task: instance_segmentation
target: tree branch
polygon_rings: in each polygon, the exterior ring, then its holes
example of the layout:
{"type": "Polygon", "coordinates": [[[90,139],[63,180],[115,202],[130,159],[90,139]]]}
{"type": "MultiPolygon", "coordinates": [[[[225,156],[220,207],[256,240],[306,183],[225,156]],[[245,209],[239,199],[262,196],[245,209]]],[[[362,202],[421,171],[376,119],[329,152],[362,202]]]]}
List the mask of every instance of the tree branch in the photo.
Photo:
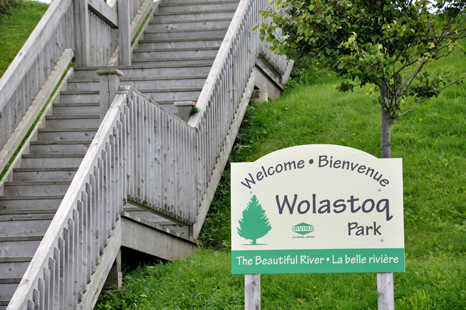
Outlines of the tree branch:
{"type": "MultiPolygon", "coordinates": [[[[416,76],[421,70],[423,66],[426,62],[424,59],[421,63],[407,79],[402,83],[398,89],[398,90],[402,90],[405,84],[408,83],[408,84],[404,91],[402,91],[401,96],[404,96],[405,92],[406,93],[410,86],[416,76]]],[[[397,94],[398,96],[398,92],[397,90],[397,94]]]]}
{"type": "Polygon", "coordinates": [[[424,98],[418,102],[415,106],[408,110],[404,112],[399,114],[399,118],[400,117],[412,111],[423,102],[427,99],[427,98],[428,97],[424,98]]]}
{"type": "MultiPolygon", "coordinates": [[[[412,111],[423,102],[427,99],[429,98],[427,97],[424,98],[418,102],[415,106],[408,110],[404,112],[399,114],[399,118],[400,117],[412,111]]],[[[462,75],[462,76],[451,83],[445,86],[438,91],[440,92],[445,89],[453,85],[458,83],[466,73],[462,75]]]]}

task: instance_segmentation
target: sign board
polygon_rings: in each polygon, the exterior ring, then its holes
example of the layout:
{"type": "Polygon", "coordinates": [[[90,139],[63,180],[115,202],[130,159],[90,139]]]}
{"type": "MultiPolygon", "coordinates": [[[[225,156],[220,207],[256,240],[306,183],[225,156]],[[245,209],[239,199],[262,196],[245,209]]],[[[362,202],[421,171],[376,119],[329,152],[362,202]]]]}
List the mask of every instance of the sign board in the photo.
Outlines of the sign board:
{"type": "Polygon", "coordinates": [[[267,155],[251,163],[231,163],[231,196],[232,274],[296,273],[383,272],[405,272],[404,249],[402,159],[380,159],[356,149],[333,145],[306,145],[283,149],[267,155]]]}

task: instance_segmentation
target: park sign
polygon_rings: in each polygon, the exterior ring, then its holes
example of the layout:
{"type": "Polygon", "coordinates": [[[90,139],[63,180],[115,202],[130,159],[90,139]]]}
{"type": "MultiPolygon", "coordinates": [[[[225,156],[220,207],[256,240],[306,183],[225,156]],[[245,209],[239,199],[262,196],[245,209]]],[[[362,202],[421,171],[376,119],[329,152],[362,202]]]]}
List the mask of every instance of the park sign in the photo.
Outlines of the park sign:
{"type": "Polygon", "coordinates": [[[334,145],[305,145],[283,149],[264,156],[255,162],[241,163],[231,163],[231,257],[233,274],[296,273],[404,272],[404,244],[402,166],[402,159],[380,159],[357,149],[334,145]]]}

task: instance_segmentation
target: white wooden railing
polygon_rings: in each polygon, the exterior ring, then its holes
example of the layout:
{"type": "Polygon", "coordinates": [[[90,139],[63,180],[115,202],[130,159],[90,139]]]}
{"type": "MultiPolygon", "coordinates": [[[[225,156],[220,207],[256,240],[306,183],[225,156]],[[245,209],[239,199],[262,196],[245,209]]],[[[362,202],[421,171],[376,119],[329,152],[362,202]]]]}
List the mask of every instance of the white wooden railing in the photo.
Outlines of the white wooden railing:
{"type": "Polygon", "coordinates": [[[72,0],[54,0],[51,5],[27,41],[0,80],[0,147],[3,147],[19,123],[32,102],[41,89],[64,50],[68,48],[73,49],[74,47],[73,35],[74,29],[72,0]]]}
{"type": "Polygon", "coordinates": [[[10,303],[8,309],[64,309],[73,308],[91,309],[121,245],[121,221],[120,216],[123,204],[128,200],[143,205],[186,225],[192,225],[194,238],[198,235],[238,129],[254,84],[252,73],[257,58],[260,54],[271,63],[279,73],[284,74],[287,64],[286,58],[271,54],[266,43],[260,41],[257,33],[250,30],[262,21],[257,12],[269,5],[268,0],[242,0],[238,8],[197,103],[200,110],[186,123],[150,100],[133,88],[121,89],[113,101],[61,205],[10,303]]]}
{"type": "MultiPolygon", "coordinates": [[[[274,54],[269,50],[267,42],[262,42],[259,38],[259,31],[251,31],[256,26],[264,22],[263,18],[259,15],[259,11],[270,5],[268,0],[242,0],[239,4],[207,79],[196,105],[200,112],[191,117],[188,124],[203,133],[198,136],[198,144],[203,146],[199,148],[199,158],[203,159],[202,172],[199,176],[201,185],[198,189],[197,197],[202,198],[192,236],[197,237],[201,229],[230,150],[225,148],[226,137],[231,136],[234,141],[236,135],[230,132],[233,123],[241,124],[242,115],[237,112],[246,109],[239,104],[249,104],[241,101],[257,59],[259,55],[263,56],[275,69],[282,76],[286,71],[288,62],[285,56],[279,56],[274,54]],[[211,175],[214,170],[216,175],[211,175]],[[209,141],[208,146],[204,144],[209,141]]],[[[229,149],[234,142],[229,141],[229,149]]]]}
{"type": "MultiPolygon", "coordinates": [[[[128,34],[128,41],[136,32],[148,11],[153,6],[153,0],[117,0],[125,3],[129,3],[130,19],[122,23],[118,23],[118,14],[102,0],[54,0],[30,36],[8,68],[0,80],[0,150],[8,143],[8,154],[12,155],[22,140],[17,138],[26,134],[30,127],[18,127],[26,112],[37,97],[60,58],[66,49],[73,50],[76,65],[81,66],[95,65],[104,66],[110,63],[117,64],[118,55],[117,46],[122,44],[118,38],[118,30],[125,29],[128,34]],[[8,141],[16,130],[14,141],[8,141]]],[[[9,159],[2,156],[0,160],[0,171],[4,168],[9,159]]],[[[130,54],[131,49],[130,42],[122,42],[126,51],[126,55],[130,54]]],[[[42,100],[45,104],[48,96],[42,100]]]]}

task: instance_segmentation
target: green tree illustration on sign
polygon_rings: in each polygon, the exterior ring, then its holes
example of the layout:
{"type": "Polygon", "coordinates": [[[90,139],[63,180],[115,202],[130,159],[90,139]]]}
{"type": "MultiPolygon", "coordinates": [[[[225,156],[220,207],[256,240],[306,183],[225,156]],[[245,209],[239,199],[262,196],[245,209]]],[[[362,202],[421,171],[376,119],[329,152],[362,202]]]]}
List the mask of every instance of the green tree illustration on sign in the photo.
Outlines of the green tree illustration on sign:
{"type": "Polygon", "coordinates": [[[237,229],[239,236],[243,237],[243,238],[252,240],[252,245],[257,245],[256,240],[266,235],[272,228],[268,218],[264,210],[257,199],[256,195],[253,196],[248,204],[247,208],[243,210],[243,216],[241,220],[239,220],[240,228],[237,229]]]}

